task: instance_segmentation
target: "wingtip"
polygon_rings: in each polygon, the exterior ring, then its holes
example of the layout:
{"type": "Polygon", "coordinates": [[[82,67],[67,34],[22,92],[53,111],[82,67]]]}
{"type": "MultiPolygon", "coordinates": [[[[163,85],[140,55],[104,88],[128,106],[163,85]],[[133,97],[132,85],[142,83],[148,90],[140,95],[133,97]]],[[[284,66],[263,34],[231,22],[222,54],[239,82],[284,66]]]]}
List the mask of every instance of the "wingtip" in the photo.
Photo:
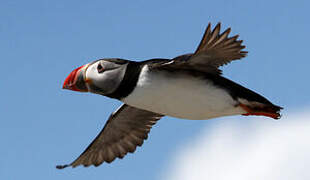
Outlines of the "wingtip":
{"type": "Polygon", "coordinates": [[[206,27],[204,35],[210,33],[211,31],[211,23],[209,22],[207,27],[206,27]]]}
{"type": "Polygon", "coordinates": [[[226,29],[221,35],[222,35],[226,34],[228,37],[229,33],[230,35],[231,29],[230,27],[226,29]]]}
{"type": "Polygon", "coordinates": [[[56,165],[56,168],[59,169],[63,169],[70,166],[71,165],[65,164],[67,165],[56,165]]]}
{"type": "Polygon", "coordinates": [[[221,23],[219,23],[221,22],[217,23],[212,32],[212,34],[216,35],[216,36],[220,33],[221,29],[221,23]]]}

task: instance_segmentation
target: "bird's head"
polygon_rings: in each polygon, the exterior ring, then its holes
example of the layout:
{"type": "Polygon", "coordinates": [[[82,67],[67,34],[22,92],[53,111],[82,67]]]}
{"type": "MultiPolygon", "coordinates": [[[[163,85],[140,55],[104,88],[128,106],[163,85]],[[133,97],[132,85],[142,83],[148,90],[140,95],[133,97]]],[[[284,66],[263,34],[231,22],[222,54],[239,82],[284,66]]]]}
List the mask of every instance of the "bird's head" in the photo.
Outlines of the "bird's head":
{"type": "Polygon", "coordinates": [[[101,59],[82,66],[72,71],[65,80],[63,85],[63,89],[67,89],[75,91],[84,92],[90,92],[103,95],[109,94],[115,91],[120,84],[124,76],[127,67],[128,61],[120,59],[101,59]]]}

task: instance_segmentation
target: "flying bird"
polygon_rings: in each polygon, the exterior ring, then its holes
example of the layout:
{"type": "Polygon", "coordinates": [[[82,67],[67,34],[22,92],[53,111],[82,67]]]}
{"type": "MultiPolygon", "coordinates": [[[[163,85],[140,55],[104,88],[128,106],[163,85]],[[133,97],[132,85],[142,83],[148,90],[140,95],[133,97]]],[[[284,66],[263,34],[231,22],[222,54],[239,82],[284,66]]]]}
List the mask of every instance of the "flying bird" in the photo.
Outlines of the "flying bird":
{"type": "Polygon", "coordinates": [[[141,146],[148,135],[152,126],[165,115],[184,119],[201,120],[232,115],[259,115],[279,119],[281,107],[273,104],[262,96],[222,76],[219,67],[246,56],[247,52],[243,50],[242,40],[238,40],[238,34],[229,38],[230,28],[221,33],[219,22],[212,31],[210,22],[195,52],[178,56],[172,59],[152,59],[139,62],[116,58],[106,58],[97,60],[73,70],[65,80],[62,88],[82,92],[89,92],[120,100],[124,103],[114,112],[110,116],[103,129],[81,155],[70,164],[56,166],[60,169],[70,166],[75,167],[81,165],[86,167],[91,165],[98,166],[104,162],[110,163],[117,158],[123,158],[128,152],[133,153],[137,146],[141,146]]]}

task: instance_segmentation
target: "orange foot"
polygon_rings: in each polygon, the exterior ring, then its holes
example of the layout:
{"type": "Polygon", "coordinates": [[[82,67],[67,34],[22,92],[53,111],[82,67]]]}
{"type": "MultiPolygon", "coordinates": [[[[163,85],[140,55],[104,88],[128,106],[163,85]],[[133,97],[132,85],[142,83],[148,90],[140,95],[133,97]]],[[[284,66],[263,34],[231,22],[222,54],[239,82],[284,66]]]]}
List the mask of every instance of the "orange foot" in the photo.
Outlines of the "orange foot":
{"type": "Polygon", "coordinates": [[[252,108],[248,106],[240,103],[239,106],[244,109],[247,113],[241,115],[247,116],[251,115],[264,116],[270,117],[274,119],[278,119],[280,118],[280,114],[277,112],[264,112],[264,110],[263,112],[264,108],[262,108],[262,111],[260,111],[255,110],[251,109],[252,108]]]}

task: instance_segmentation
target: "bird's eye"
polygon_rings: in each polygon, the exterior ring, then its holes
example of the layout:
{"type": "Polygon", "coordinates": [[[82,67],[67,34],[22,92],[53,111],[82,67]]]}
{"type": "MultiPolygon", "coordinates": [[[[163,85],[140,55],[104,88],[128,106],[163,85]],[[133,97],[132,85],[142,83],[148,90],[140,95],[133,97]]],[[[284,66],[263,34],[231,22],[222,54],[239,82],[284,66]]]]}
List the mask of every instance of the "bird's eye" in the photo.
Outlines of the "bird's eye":
{"type": "Polygon", "coordinates": [[[104,69],[100,63],[99,63],[97,67],[97,69],[98,73],[102,73],[104,70],[104,69]]]}

